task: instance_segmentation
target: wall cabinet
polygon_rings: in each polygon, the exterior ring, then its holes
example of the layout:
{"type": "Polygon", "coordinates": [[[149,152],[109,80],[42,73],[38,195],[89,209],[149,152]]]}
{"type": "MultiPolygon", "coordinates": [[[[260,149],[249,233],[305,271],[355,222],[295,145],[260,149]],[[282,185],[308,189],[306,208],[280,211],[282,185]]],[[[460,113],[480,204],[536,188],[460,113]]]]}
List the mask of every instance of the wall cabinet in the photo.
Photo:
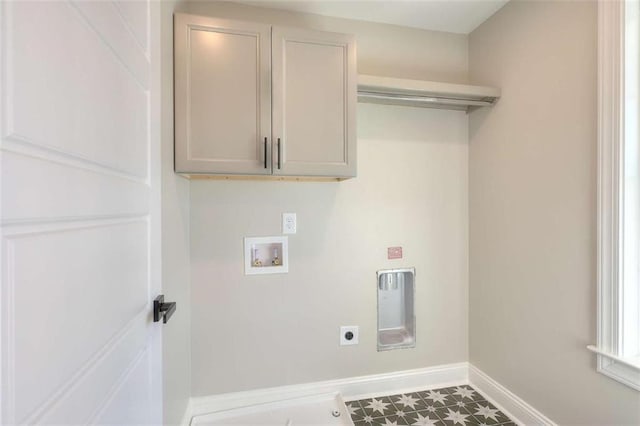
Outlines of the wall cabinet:
{"type": "Polygon", "coordinates": [[[176,14],[174,23],[175,99],[175,172],[187,174],[310,176],[343,178],[356,176],[356,137],[355,130],[357,91],[356,53],[354,37],[349,35],[282,27],[181,14],[176,14]]]}

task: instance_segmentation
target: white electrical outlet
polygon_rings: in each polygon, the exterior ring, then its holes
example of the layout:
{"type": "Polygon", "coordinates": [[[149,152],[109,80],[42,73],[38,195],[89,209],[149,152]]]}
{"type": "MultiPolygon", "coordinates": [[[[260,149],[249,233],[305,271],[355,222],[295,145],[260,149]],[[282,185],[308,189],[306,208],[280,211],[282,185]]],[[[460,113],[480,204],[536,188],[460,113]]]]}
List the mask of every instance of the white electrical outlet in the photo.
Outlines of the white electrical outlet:
{"type": "Polygon", "coordinates": [[[340,346],[349,345],[357,345],[359,342],[359,326],[340,326],[340,346]]]}
{"type": "Polygon", "coordinates": [[[297,230],[297,224],[296,213],[282,213],[282,234],[296,234],[297,230]]]}

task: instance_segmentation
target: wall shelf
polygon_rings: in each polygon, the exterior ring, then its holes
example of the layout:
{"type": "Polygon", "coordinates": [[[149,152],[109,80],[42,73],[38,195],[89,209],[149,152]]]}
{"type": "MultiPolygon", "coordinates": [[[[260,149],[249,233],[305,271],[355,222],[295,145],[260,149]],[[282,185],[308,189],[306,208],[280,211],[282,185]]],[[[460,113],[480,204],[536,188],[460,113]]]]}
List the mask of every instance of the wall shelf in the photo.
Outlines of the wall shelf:
{"type": "Polygon", "coordinates": [[[365,75],[358,75],[358,102],[445,109],[460,110],[469,112],[476,108],[494,105],[500,97],[501,93],[500,89],[491,87],[446,83],[421,80],[415,80],[365,75]]]}

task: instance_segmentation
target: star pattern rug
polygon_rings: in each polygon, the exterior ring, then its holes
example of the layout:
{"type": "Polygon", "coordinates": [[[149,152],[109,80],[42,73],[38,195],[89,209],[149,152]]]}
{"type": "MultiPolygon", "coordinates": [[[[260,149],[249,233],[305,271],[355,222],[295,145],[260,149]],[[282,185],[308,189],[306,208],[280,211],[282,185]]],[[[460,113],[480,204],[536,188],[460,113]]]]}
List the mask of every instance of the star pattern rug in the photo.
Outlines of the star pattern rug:
{"type": "Polygon", "coordinates": [[[356,426],[397,426],[404,425],[427,426],[492,426],[496,425],[507,426],[517,425],[470,386],[466,385],[457,386],[410,393],[348,401],[346,405],[352,420],[356,426]]]}

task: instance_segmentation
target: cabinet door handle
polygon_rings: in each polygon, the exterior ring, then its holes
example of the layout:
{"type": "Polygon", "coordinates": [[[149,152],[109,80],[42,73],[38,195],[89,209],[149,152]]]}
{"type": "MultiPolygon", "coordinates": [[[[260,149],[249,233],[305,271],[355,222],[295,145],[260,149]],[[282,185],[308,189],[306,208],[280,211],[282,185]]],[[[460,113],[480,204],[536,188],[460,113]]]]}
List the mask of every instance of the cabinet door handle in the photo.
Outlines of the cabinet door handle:
{"type": "Polygon", "coordinates": [[[277,165],[278,169],[281,169],[281,141],[279,137],[277,140],[277,165]]]}
{"type": "Polygon", "coordinates": [[[264,140],[264,168],[266,169],[268,168],[267,161],[267,137],[265,137],[264,140]]]}

